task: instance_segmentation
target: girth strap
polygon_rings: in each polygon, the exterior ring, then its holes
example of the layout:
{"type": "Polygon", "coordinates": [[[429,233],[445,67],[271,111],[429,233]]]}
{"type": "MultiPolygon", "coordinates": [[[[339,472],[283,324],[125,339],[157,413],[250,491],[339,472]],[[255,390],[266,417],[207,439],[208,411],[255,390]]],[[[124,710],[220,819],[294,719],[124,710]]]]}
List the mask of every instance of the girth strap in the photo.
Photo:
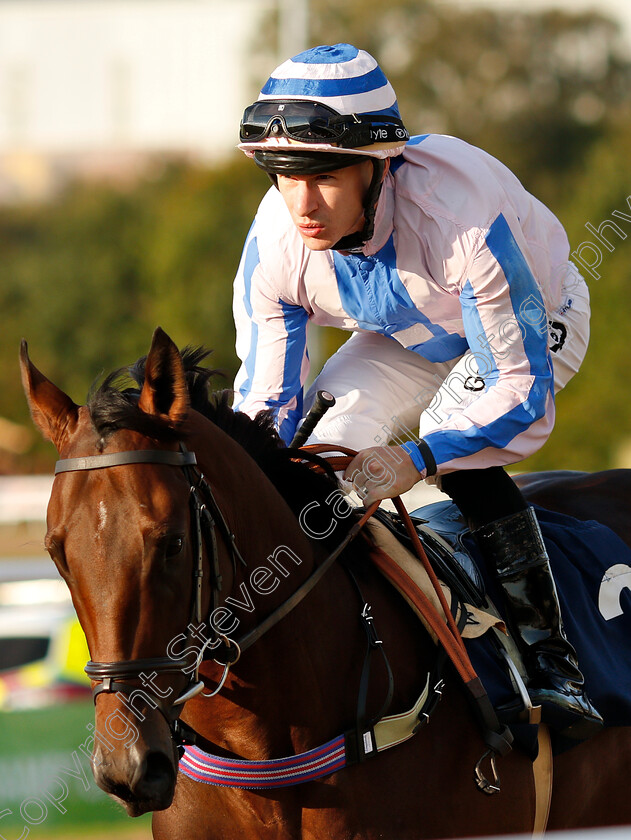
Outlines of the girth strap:
{"type": "Polygon", "coordinates": [[[538,742],[539,748],[537,757],[533,764],[533,775],[536,800],[533,833],[534,838],[539,837],[545,833],[550,812],[553,778],[553,760],[549,728],[544,724],[540,724],[538,730],[538,742]]]}

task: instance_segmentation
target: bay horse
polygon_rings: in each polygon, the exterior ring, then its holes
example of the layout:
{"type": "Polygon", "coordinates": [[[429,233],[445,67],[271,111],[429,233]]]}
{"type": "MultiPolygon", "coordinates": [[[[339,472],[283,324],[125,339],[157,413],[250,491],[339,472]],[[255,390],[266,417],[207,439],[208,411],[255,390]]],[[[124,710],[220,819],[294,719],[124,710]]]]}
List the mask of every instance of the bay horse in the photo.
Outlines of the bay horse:
{"type": "MultiPolygon", "coordinates": [[[[530,759],[515,749],[501,760],[501,794],[485,797],[473,783],[473,769],[485,747],[454,672],[445,671],[446,687],[429,723],[405,743],[331,775],[290,787],[253,789],[202,784],[178,772],[178,748],[172,733],[177,716],[221,757],[263,761],[313,750],[353,725],[366,642],[365,628],[359,618],[365,600],[394,674],[393,711],[409,709],[436,657],[436,648],[400,595],[367,562],[369,543],[360,534],[310,593],[228,667],[232,654],[212,659],[215,643],[230,650],[230,638],[257,633],[341,541],[357,517],[340,503],[333,479],[314,471],[280,443],[268,418],[249,419],[208,395],[208,372],[200,367],[201,351],[181,354],[168,336],[156,329],[149,354],[133,371],[135,384],[124,387],[114,374],[80,407],[32,365],[24,342],[21,355],[23,381],[34,422],[61,455],[48,509],[46,547],[68,586],[89,646],[96,718],[92,764],[97,784],[135,817],[152,810],[155,840],[273,840],[412,840],[533,831],[535,788],[530,759]],[[199,540],[200,521],[214,520],[212,538],[199,540]],[[201,628],[213,609],[215,634],[201,628]],[[194,484],[208,488],[200,503],[194,484]],[[309,510],[309,528],[299,517],[309,510]]],[[[608,729],[556,758],[548,829],[630,823],[631,729],[608,729]]],[[[629,543],[630,473],[621,471],[590,477],[580,473],[532,479],[532,498],[571,512],[594,511],[629,543]]],[[[378,658],[367,694],[367,714],[378,714],[389,686],[387,668],[378,658]]]]}

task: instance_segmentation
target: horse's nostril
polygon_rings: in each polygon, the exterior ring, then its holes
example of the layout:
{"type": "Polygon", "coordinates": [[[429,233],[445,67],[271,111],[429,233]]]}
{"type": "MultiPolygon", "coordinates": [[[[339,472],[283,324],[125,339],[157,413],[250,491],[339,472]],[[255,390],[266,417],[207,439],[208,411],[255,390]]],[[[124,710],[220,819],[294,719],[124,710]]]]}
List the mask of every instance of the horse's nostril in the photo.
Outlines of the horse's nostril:
{"type": "Polygon", "coordinates": [[[124,784],[114,784],[108,786],[107,792],[111,795],[118,798],[123,802],[128,802],[132,800],[133,796],[128,786],[124,784]]]}
{"type": "Polygon", "coordinates": [[[148,786],[166,786],[170,785],[174,777],[174,770],[172,762],[167,755],[161,752],[150,752],[146,758],[145,765],[145,772],[143,778],[143,783],[148,786]]]}

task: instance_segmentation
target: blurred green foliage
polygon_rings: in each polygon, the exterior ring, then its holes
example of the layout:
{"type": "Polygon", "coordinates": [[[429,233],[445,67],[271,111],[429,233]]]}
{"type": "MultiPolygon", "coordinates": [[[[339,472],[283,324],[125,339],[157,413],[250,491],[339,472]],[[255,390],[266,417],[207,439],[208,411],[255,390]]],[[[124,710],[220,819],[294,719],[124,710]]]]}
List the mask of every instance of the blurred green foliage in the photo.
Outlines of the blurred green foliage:
{"type": "MultiPolygon", "coordinates": [[[[19,378],[17,355],[20,339],[26,337],[33,362],[77,402],[83,402],[90,386],[101,374],[130,363],[147,352],[154,327],[161,325],[179,345],[203,344],[214,350],[209,365],[225,372],[226,380],[217,379],[217,387],[229,387],[236,368],[232,314],[232,282],[251,214],[269,184],[240,159],[218,171],[172,163],[158,175],[141,181],[128,190],[102,184],[75,183],[50,205],[6,207],[0,210],[0,250],[3,264],[0,303],[3,319],[0,365],[0,416],[27,423],[27,412],[19,378]]],[[[54,455],[50,447],[38,441],[29,460],[29,469],[46,469],[54,455]]]]}
{"type": "MultiPolygon", "coordinates": [[[[611,216],[614,209],[631,216],[628,156],[631,148],[631,60],[620,46],[615,25],[597,13],[531,13],[463,9],[455,5],[418,0],[367,0],[322,0],[311,9],[311,44],[350,41],[370,50],[380,61],[398,93],[403,118],[413,134],[434,131],[455,134],[501,158],[564,222],[575,251],[584,241],[596,244],[603,254],[598,279],[586,273],[592,296],[592,340],[581,374],[559,395],[556,430],[543,450],[523,465],[527,468],[599,469],[615,464],[618,449],[631,435],[631,410],[626,373],[631,295],[631,221],[611,216]],[[610,251],[584,225],[589,222],[596,228],[606,219],[614,220],[624,235],[609,231],[610,251]]],[[[219,170],[175,164],[125,190],[106,185],[74,184],[53,202],[39,207],[6,207],[0,211],[2,341],[0,347],[0,416],[26,423],[26,411],[18,380],[16,358],[19,338],[27,337],[35,364],[79,401],[97,374],[127,363],[146,352],[152,330],[159,323],[180,345],[202,343],[214,348],[211,365],[227,370],[228,384],[236,369],[231,304],[231,285],[247,230],[259,199],[269,183],[248,161],[235,160],[219,170]]],[[[29,458],[21,458],[12,468],[37,470],[51,461],[37,444],[29,458]]],[[[322,342],[326,356],[347,336],[327,330],[322,342]]],[[[275,47],[270,37],[264,49],[275,47]]]]}
{"type": "Polygon", "coordinates": [[[94,705],[91,699],[20,711],[0,712],[0,766],[3,782],[0,792],[0,812],[2,816],[2,838],[47,838],[61,840],[113,836],[120,839],[134,837],[138,840],[151,840],[150,814],[132,821],[123,809],[98,788],[92,775],[89,759],[82,750],[91,748],[90,732],[85,728],[94,721],[94,705]]]}

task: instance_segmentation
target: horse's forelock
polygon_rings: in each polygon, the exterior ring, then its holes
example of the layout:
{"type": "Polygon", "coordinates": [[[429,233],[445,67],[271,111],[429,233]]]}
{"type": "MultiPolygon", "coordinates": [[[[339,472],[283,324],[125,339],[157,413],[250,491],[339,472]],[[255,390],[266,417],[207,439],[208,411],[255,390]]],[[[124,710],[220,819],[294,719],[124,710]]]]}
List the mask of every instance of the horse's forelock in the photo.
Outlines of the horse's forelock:
{"type": "MultiPolygon", "coordinates": [[[[133,366],[118,369],[107,376],[99,386],[93,386],[88,396],[87,405],[93,425],[102,440],[106,440],[115,431],[126,429],[137,432],[157,440],[169,441],[183,438],[182,426],[174,426],[165,418],[148,414],[139,408],[138,401],[145,379],[145,371],[147,356],[142,356],[133,366]]],[[[191,405],[196,410],[205,413],[209,400],[209,379],[218,372],[200,366],[211,352],[204,347],[189,347],[181,351],[191,405]]]]}
{"type": "MultiPolygon", "coordinates": [[[[328,475],[318,474],[305,464],[295,460],[295,453],[287,448],[278,435],[272,412],[263,410],[254,419],[241,412],[234,412],[230,404],[232,393],[229,389],[210,393],[209,380],[217,372],[200,366],[210,352],[202,347],[186,347],[182,353],[191,406],[241,445],[256,462],[296,513],[300,512],[306,503],[326,499],[337,483],[327,463],[316,456],[305,456],[305,460],[317,462],[328,475]]],[[[175,427],[160,416],[147,414],[139,408],[138,401],[144,380],[145,356],[131,367],[115,371],[91,392],[87,403],[93,425],[103,442],[115,431],[127,429],[159,441],[172,441],[186,438],[183,427],[175,427]]],[[[345,529],[352,524],[352,517],[342,523],[345,529]]],[[[323,505],[323,516],[330,516],[327,506],[323,505]]]]}
{"type": "Polygon", "coordinates": [[[138,392],[129,390],[121,391],[115,388],[102,386],[91,395],[87,405],[89,410],[92,423],[101,440],[105,442],[112,433],[124,429],[137,432],[152,439],[165,442],[182,438],[182,430],[175,428],[160,416],[147,414],[138,407],[138,392]]]}

